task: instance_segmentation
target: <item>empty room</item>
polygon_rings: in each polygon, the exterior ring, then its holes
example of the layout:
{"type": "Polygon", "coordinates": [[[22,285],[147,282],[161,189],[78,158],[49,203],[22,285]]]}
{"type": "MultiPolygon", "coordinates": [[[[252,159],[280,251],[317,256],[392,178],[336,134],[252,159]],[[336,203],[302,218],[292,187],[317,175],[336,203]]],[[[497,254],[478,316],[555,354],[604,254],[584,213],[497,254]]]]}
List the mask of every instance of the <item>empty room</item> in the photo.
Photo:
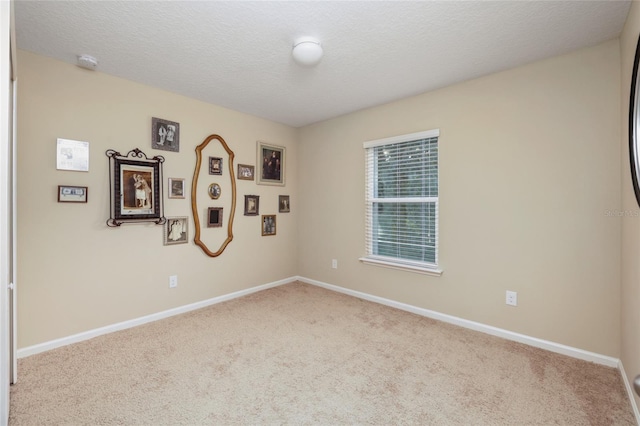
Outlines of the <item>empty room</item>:
{"type": "Polygon", "coordinates": [[[0,338],[0,425],[408,424],[497,425],[526,424],[627,425],[639,424],[640,360],[640,63],[640,4],[634,1],[276,1],[10,1],[0,1],[1,98],[0,177],[0,338]]]}

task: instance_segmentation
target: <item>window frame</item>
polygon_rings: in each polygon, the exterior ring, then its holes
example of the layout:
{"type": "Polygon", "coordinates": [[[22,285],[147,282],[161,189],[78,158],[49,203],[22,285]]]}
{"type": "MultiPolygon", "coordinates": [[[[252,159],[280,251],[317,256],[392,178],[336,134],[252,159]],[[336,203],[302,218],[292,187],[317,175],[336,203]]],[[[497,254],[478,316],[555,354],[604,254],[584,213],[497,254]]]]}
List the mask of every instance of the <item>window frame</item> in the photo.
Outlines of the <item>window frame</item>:
{"type": "Polygon", "coordinates": [[[440,157],[438,148],[436,171],[438,184],[438,196],[404,197],[392,198],[374,197],[374,191],[378,183],[376,161],[369,162],[370,150],[378,147],[412,142],[423,139],[437,138],[439,143],[440,133],[439,129],[424,131],[364,142],[363,147],[365,151],[365,249],[366,255],[358,259],[363,263],[372,265],[430,275],[439,276],[443,273],[439,266],[439,179],[440,157]],[[394,204],[406,202],[413,203],[435,203],[435,218],[434,222],[435,236],[435,262],[425,262],[373,254],[373,247],[377,240],[372,236],[375,230],[373,224],[375,214],[374,205],[379,202],[394,204]]]}

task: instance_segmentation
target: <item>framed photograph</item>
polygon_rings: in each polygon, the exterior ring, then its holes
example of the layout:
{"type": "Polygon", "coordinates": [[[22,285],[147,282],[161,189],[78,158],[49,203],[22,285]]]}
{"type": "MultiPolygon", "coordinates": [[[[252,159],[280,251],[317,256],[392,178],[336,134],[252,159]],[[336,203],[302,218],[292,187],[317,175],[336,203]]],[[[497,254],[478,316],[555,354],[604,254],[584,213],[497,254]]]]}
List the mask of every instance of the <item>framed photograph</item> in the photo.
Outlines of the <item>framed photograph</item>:
{"type": "Polygon", "coordinates": [[[212,175],[222,175],[223,173],[223,162],[222,158],[216,157],[209,157],[209,174],[212,175]]]}
{"type": "Polygon", "coordinates": [[[179,123],[154,117],[152,119],[152,148],[155,149],[170,151],[175,152],[179,152],[179,123]]]}
{"type": "Polygon", "coordinates": [[[57,141],[57,170],[79,171],[88,172],[89,170],[89,142],[64,139],[58,138],[57,141]]]}
{"type": "Polygon", "coordinates": [[[290,212],[290,196],[288,195],[279,195],[279,203],[278,201],[279,208],[279,212],[283,213],[287,213],[290,212]]]}
{"type": "Polygon", "coordinates": [[[207,213],[207,227],[222,227],[223,217],[223,207],[209,207],[207,213]]]}
{"type": "Polygon", "coordinates": [[[182,244],[187,243],[188,239],[188,217],[169,217],[166,222],[164,226],[164,245],[169,245],[182,244]]]}
{"type": "Polygon", "coordinates": [[[246,216],[257,216],[259,213],[259,195],[245,195],[244,214],[246,216]]]}
{"type": "Polygon", "coordinates": [[[88,187],[84,186],[70,186],[58,185],[58,202],[83,203],[87,203],[88,199],[88,187]]]}
{"type": "Polygon", "coordinates": [[[285,186],[285,148],[279,146],[271,145],[261,142],[257,142],[257,164],[258,170],[257,179],[257,183],[263,185],[272,185],[285,186]]]}
{"type": "Polygon", "coordinates": [[[110,162],[111,198],[111,218],[106,222],[110,226],[118,226],[126,222],[136,222],[151,221],[162,225],[166,220],[163,214],[162,191],[162,165],[165,157],[157,156],[150,159],[141,151],[137,148],[124,155],[112,150],[106,152],[110,162]]]}
{"type": "Polygon", "coordinates": [[[238,175],[238,179],[245,180],[254,180],[254,177],[255,167],[251,165],[238,164],[238,169],[237,173],[238,175]]]}
{"type": "Polygon", "coordinates": [[[211,199],[217,199],[220,197],[221,193],[221,189],[220,185],[216,183],[213,183],[209,185],[208,189],[208,193],[211,199]]]}
{"type": "Polygon", "coordinates": [[[169,193],[168,198],[181,199],[185,199],[185,187],[184,189],[185,182],[185,178],[169,178],[168,181],[169,193]]]}
{"type": "Polygon", "coordinates": [[[262,215],[262,236],[269,236],[276,235],[276,215],[262,215]]]}

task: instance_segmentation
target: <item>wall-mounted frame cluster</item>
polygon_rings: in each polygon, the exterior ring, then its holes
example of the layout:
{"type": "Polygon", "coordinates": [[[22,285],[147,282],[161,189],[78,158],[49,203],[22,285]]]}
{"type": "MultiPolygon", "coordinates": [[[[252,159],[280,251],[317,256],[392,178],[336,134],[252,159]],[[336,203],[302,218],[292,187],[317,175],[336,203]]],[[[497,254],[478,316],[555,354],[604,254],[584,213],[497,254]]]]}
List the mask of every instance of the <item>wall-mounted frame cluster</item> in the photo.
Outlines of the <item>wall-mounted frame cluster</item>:
{"type": "MultiPolygon", "coordinates": [[[[233,239],[233,222],[236,206],[236,184],[233,164],[234,154],[222,137],[218,135],[210,135],[201,144],[196,147],[196,164],[194,172],[193,182],[191,190],[192,210],[195,226],[195,232],[194,241],[208,256],[213,257],[219,256],[233,239]],[[216,251],[212,251],[201,238],[201,227],[198,203],[198,181],[200,174],[202,163],[202,151],[212,142],[218,142],[226,152],[228,157],[228,166],[230,181],[231,197],[231,207],[227,223],[227,237],[216,251]]],[[[222,227],[223,221],[222,215],[223,209],[219,207],[210,207],[206,209],[207,216],[206,221],[207,227],[222,227]]],[[[209,157],[209,161],[207,165],[209,168],[209,174],[222,175],[223,167],[223,159],[216,157],[209,157]]],[[[216,200],[219,198],[223,190],[224,184],[218,182],[207,185],[207,192],[210,198],[216,200]]]]}

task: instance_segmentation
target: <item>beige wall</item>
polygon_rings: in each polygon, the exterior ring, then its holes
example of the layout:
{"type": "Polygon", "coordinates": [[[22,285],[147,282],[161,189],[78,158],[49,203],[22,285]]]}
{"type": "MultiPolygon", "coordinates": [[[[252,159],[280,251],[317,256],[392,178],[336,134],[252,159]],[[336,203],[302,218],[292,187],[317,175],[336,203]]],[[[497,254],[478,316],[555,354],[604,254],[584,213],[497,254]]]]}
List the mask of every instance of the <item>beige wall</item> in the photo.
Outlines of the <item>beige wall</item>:
{"type": "MultiPolygon", "coordinates": [[[[297,275],[297,150],[295,129],[135,83],[25,52],[19,52],[18,138],[18,200],[19,348],[25,347],[289,277],[297,275]],[[164,166],[164,186],[168,177],[185,178],[189,194],[195,165],[195,147],[214,132],[222,136],[235,153],[235,164],[256,164],[256,140],[287,147],[287,184],[285,188],[256,185],[255,181],[237,181],[238,207],[235,217],[234,238],[220,258],[209,258],[193,242],[193,222],[191,218],[188,244],[164,247],[162,226],[132,223],[113,230],[105,225],[109,213],[108,148],[124,153],[138,146],[150,156],[163,155],[166,159],[164,166]],[[56,138],[90,141],[90,171],[86,173],[56,170],[56,138]],[[260,194],[260,214],[277,213],[278,194],[290,194],[293,207],[290,214],[278,214],[277,236],[261,237],[260,218],[243,216],[244,194],[260,194]],[[150,136],[151,116],[180,122],[180,153],[151,150],[150,136]],[[58,184],[89,186],[89,204],[62,204],[57,202],[56,193],[58,184]],[[168,289],[168,276],[176,273],[179,279],[178,289],[168,289]]],[[[191,216],[191,199],[168,199],[165,192],[165,216],[191,216]]],[[[224,192],[229,190],[228,170],[220,180],[224,192]]],[[[217,203],[204,199],[199,210],[217,203]]]]}
{"type": "Polygon", "coordinates": [[[618,39],[597,46],[303,128],[300,133],[299,162],[300,173],[299,274],[306,277],[590,351],[617,357],[620,351],[620,293],[621,219],[607,216],[606,211],[620,210],[620,59],[618,39]],[[440,128],[440,259],[444,275],[435,277],[365,265],[357,261],[364,253],[364,166],[362,141],[440,128]],[[505,305],[505,290],[518,291],[518,307],[505,305]],[[331,258],[339,259],[339,269],[331,269],[331,258]]]}
{"type": "MultiPolygon", "coordinates": [[[[536,337],[616,357],[620,355],[620,306],[621,218],[606,215],[620,210],[621,146],[620,51],[617,39],[594,47],[334,119],[298,130],[25,52],[20,52],[19,124],[19,347],[24,347],[281,279],[299,275],[536,337]],[[222,135],[236,154],[236,163],[255,164],[256,140],[287,146],[287,186],[283,189],[238,180],[238,210],[235,217],[234,240],[220,258],[210,259],[195,244],[163,247],[160,226],[130,224],[114,230],[105,226],[109,208],[107,148],[125,152],[137,146],[150,154],[166,156],[164,177],[185,177],[189,188],[195,163],[194,148],[213,132],[222,135]],[[363,253],[364,174],[363,141],[436,128],[440,128],[441,182],[440,231],[442,278],[360,264],[358,259],[363,253]],[[59,137],[91,142],[91,169],[88,174],[55,170],[55,140],[59,137]],[[292,214],[279,214],[277,237],[260,237],[259,218],[241,215],[244,194],[259,194],[261,213],[277,213],[277,194],[292,195],[292,214]],[[150,120],[153,115],[181,123],[181,153],[150,150],[150,120]],[[89,185],[88,205],[60,204],[55,200],[57,184],[89,185]],[[518,291],[519,307],[504,305],[505,290],[518,291]],[[179,275],[179,288],[170,290],[167,280],[170,274],[179,275]],[[330,269],[333,258],[339,261],[339,269],[330,269]]],[[[166,216],[191,216],[190,201],[165,198],[166,216]]]]}
{"type": "MultiPolygon", "coordinates": [[[[631,79],[636,46],[640,29],[640,6],[637,2],[633,2],[622,34],[620,38],[621,60],[621,119],[622,209],[629,213],[622,218],[622,272],[621,276],[622,284],[622,338],[621,359],[630,382],[640,371],[640,261],[640,216],[640,210],[634,194],[630,174],[628,127],[630,91],[631,79]]],[[[636,397],[636,402],[640,405],[640,398],[636,397]]]]}

